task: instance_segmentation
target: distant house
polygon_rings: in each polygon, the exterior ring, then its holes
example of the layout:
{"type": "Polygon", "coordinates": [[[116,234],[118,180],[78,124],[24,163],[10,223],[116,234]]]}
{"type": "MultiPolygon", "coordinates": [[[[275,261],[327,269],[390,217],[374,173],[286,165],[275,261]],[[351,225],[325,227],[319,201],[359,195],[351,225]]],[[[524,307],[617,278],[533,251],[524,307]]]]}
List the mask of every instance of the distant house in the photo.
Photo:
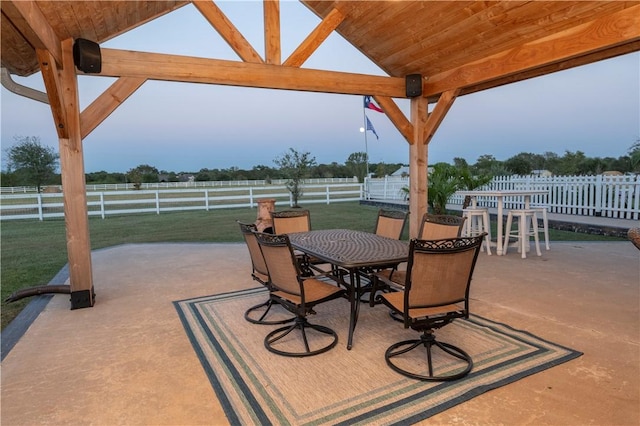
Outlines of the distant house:
{"type": "Polygon", "coordinates": [[[549,177],[553,176],[553,173],[552,172],[548,170],[541,169],[539,170],[533,170],[531,171],[531,175],[539,177],[549,177]]]}
{"type": "Polygon", "coordinates": [[[394,176],[405,177],[409,176],[409,166],[403,166],[391,174],[391,176],[394,176]]]}
{"type": "MultiPolygon", "coordinates": [[[[409,170],[410,170],[409,166],[403,166],[391,174],[391,176],[398,177],[407,177],[410,175],[409,170]]],[[[428,173],[431,173],[433,169],[430,165],[428,168],[428,173]]]]}

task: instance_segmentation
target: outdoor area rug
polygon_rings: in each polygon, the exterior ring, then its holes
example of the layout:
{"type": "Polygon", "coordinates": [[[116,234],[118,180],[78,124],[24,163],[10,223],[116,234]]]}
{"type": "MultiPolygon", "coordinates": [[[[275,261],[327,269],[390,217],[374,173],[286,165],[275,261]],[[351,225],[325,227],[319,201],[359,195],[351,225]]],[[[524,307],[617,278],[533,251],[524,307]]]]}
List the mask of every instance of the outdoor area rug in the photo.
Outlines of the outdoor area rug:
{"type": "MultiPolygon", "coordinates": [[[[527,333],[474,315],[468,320],[457,320],[435,333],[439,340],[455,344],[471,354],[475,366],[468,376],[454,382],[423,382],[407,378],[393,371],[385,364],[384,351],[394,342],[418,337],[418,333],[391,319],[387,308],[381,305],[371,308],[362,304],[351,351],[346,349],[349,312],[349,304],[344,298],[316,306],[316,314],[310,316],[309,322],[330,326],[340,335],[338,345],[326,353],[304,358],[283,357],[266,351],[263,337],[277,326],[251,324],[244,319],[246,309],[267,299],[268,294],[264,287],[173,302],[183,325],[230,423],[236,425],[261,424],[294,425],[377,424],[410,424],[427,418],[481,394],[578,357],[581,353],[552,343],[527,333]]],[[[276,306],[274,315],[287,315],[281,306],[276,306]]],[[[290,333],[291,339],[297,339],[300,334],[290,333]]]]}

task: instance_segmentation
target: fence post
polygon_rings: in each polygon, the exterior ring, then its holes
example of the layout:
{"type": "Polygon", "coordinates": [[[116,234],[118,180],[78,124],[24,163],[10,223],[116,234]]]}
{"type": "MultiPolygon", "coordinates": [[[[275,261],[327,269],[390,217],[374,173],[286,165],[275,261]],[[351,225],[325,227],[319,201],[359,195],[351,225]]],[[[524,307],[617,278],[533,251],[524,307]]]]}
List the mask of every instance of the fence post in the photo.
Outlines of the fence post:
{"type": "Polygon", "coordinates": [[[330,189],[328,185],[324,188],[326,188],[326,204],[329,205],[330,203],[330,189]]]}
{"type": "Polygon", "coordinates": [[[100,202],[101,218],[104,219],[105,219],[105,209],[104,196],[104,192],[101,192],[100,195],[100,202]]]}
{"type": "Polygon", "coordinates": [[[156,201],[156,212],[159,216],[160,212],[160,203],[159,190],[157,190],[155,191],[156,201]]]}
{"type": "Polygon", "coordinates": [[[602,216],[602,189],[603,184],[602,175],[597,175],[595,185],[595,193],[594,216],[602,216]]]}
{"type": "Polygon", "coordinates": [[[209,191],[206,187],[204,191],[205,201],[205,210],[208,211],[209,211],[209,191]]]}
{"type": "Polygon", "coordinates": [[[38,206],[38,210],[39,220],[42,221],[43,221],[43,210],[42,199],[42,195],[41,193],[37,193],[38,206]]]}

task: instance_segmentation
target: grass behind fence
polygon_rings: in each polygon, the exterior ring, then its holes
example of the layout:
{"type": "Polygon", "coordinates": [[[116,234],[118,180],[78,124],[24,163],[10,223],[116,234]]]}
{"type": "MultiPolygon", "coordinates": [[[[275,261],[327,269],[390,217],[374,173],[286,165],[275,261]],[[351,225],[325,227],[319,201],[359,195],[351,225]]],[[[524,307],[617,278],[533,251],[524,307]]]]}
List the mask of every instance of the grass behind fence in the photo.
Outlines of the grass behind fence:
{"type": "MultiPolygon", "coordinates": [[[[174,242],[241,242],[242,240],[236,221],[254,222],[256,218],[256,209],[243,208],[239,209],[219,209],[208,211],[177,212],[158,215],[148,214],[113,216],[103,219],[93,217],[89,219],[91,246],[95,249],[131,243],[174,242]]],[[[52,219],[47,221],[23,220],[0,222],[2,239],[0,255],[1,267],[1,294],[2,300],[1,323],[3,329],[31,299],[27,298],[8,304],[3,301],[14,291],[32,286],[48,284],[67,262],[66,242],[64,220],[52,219]]],[[[364,206],[354,202],[327,204],[313,204],[305,207],[310,209],[313,229],[342,228],[373,231],[378,209],[372,206],[364,206]]],[[[616,238],[551,230],[551,239],[555,241],[568,240],[621,240],[616,238]]]]}

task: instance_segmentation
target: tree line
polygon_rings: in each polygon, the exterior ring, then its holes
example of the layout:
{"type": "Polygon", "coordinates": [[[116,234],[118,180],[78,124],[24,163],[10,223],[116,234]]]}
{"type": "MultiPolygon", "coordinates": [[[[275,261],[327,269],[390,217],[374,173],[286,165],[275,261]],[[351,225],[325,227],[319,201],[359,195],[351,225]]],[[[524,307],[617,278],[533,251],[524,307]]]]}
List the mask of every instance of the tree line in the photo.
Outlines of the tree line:
{"type": "MultiPolygon", "coordinates": [[[[86,173],[86,184],[99,184],[176,182],[184,180],[207,181],[225,181],[287,179],[293,184],[307,178],[346,178],[355,176],[362,182],[368,169],[374,177],[383,177],[391,174],[404,165],[400,163],[368,163],[367,153],[354,152],[342,163],[318,164],[310,152],[299,152],[290,147],[285,153],[273,159],[274,167],[258,165],[246,170],[235,167],[224,169],[203,169],[192,172],[177,172],[162,170],[147,164],[142,164],[125,172],[110,172],[102,171],[86,173]]],[[[465,158],[456,157],[450,166],[467,171],[473,176],[529,175],[535,171],[545,170],[554,175],[593,175],[608,171],[617,171],[623,173],[640,173],[640,138],[628,150],[627,154],[617,157],[588,157],[581,151],[567,151],[562,155],[551,152],[540,154],[523,152],[502,161],[489,154],[480,156],[472,165],[465,158]]],[[[45,185],[59,185],[61,181],[59,170],[59,156],[52,147],[42,145],[39,136],[16,136],[14,145],[6,149],[7,169],[1,172],[1,186],[35,186],[38,190],[45,185]]],[[[294,186],[289,188],[292,192],[300,189],[294,186]]]]}

